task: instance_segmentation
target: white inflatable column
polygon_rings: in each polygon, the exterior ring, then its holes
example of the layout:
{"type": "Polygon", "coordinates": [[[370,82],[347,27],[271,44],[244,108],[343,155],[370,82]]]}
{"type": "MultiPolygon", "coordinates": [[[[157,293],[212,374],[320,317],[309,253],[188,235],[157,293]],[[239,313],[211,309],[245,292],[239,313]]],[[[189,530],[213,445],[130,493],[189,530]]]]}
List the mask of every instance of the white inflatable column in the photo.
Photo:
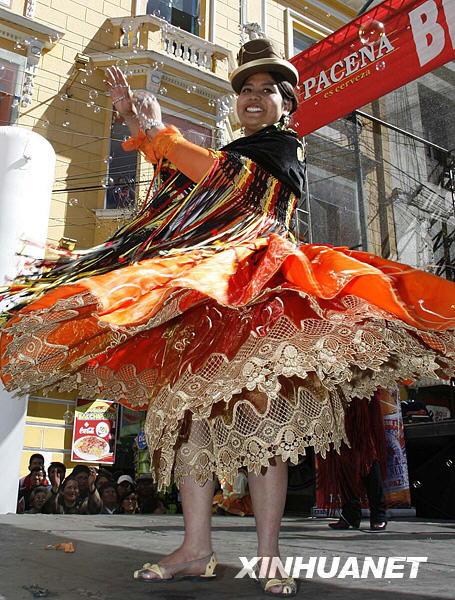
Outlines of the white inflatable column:
{"type": "MultiPolygon", "coordinates": [[[[28,130],[17,127],[0,127],[0,287],[15,276],[24,261],[15,253],[20,252],[38,258],[44,257],[44,245],[47,235],[51,197],[55,166],[55,153],[49,142],[40,135],[28,130]],[[21,240],[32,241],[34,245],[28,245],[21,240]]],[[[27,397],[15,398],[5,390],[0,381],[0,471],[2,475],[2,491],[0,495],[0,514],[16,511],[18,482],[27,408],[27,397]]]]}

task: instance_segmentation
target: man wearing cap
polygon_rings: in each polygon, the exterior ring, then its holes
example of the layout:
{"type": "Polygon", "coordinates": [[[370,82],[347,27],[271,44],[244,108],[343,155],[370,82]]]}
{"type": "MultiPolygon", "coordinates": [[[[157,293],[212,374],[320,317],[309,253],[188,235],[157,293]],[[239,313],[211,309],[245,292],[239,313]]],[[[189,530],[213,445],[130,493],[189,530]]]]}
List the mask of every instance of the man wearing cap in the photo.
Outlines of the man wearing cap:
{"type": "Polygon", "coordinates": [[[119,477],[117,481],[117,490],[119,501],[119,505],[123,498],[135,489],[135,485],[134,481],[130,475],[124,474],[119,477]]]}

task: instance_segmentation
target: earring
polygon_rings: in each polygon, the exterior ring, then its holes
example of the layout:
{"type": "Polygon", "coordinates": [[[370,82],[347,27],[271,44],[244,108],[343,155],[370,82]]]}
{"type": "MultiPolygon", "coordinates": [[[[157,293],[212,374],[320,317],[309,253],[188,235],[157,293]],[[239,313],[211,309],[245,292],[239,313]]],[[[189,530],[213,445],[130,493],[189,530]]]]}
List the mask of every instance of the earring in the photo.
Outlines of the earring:
{"type": "Polygon", "coordinates": [[[282,117],[282,122],[285,128],[289,127],[290,123],[291,123],[291,119],[289,115],[285,113],[282,117]]]}

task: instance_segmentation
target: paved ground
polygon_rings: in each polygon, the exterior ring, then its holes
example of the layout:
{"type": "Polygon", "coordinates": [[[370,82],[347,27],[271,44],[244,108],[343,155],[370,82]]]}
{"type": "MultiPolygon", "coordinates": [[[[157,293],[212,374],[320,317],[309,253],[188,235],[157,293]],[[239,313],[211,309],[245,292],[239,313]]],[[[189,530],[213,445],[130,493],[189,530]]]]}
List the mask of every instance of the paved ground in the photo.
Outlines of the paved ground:
{"type": "MultiPolygon", "coordinates": [[[[34,597],[46,597],[64,600],[88,599],[97,600],[191,600],[195,599],[218,600],[265,598],[253,580],[235,578],[241,567],[238,556],[255,556],[254,519],[223,516],[214,517],[214,541],[220,566],[217,579],[206,583],[180,582],[165,585],[143,584],[132,579],[132,572],[146,561],[155,561],[179,545],[182,535],[182,515],[138,516],[101,516],[0,515],[0,600],[28,600],[34,597]],[[45,546],[71,540],[76,548],[72,555],[59,550],[46,550],[45,546]]],[[[325,600],[388,600],[455,599],[455,521],[424,521],[413,519],[391,521],[385,533],[370,533],[365,520],[365,529],[335,532],[327,527],[329,520],[286,517],[282,531],[282,555],[294,557],[327,557],[326,569],[332,564],[333,557],[340,557],[340,570],[350,556],[356,557],[361,571],[365,557],[372,557],[377,564],[378,557],[428,557],[428,563],[421,564],[416,579],[409,579],[410,563],[405,563],[404,578],[375,578],[370,575],[366,578],[306,578],[303,570],[298,598],[325,600]]]]}

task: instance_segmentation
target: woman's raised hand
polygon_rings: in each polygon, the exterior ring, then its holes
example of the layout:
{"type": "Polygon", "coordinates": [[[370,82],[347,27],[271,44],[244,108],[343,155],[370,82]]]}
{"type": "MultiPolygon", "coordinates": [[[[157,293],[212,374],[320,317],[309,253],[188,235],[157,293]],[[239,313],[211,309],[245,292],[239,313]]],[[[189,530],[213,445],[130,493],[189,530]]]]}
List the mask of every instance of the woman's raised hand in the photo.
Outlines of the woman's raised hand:
{"type": "Polygon", "coordinates": [[[119,113],[119,114],[124,117],[138,114],[133,102],[133,94],[123,73],[119,68],[114,66],[107,69],[106,85],[111,93],[112,100],[114,107],[119,113]]]}
{"type": "Polygon", "coordinates": [[[52,490],[53,490],[55,494],[58,490],[61,484],[61,476],[59,471],[56,467],[49,474],[50,481],[52,485],[52,490]]]}
{"type": "Polygon", "coordinates": [[[160,104],[154,95],[148,92],[144,93],[138,92],[134,97],[134,102],[141,128],[145,131],[154,127],[160,128],[162,126],[161,121],[162,117],[160,104]]]}

